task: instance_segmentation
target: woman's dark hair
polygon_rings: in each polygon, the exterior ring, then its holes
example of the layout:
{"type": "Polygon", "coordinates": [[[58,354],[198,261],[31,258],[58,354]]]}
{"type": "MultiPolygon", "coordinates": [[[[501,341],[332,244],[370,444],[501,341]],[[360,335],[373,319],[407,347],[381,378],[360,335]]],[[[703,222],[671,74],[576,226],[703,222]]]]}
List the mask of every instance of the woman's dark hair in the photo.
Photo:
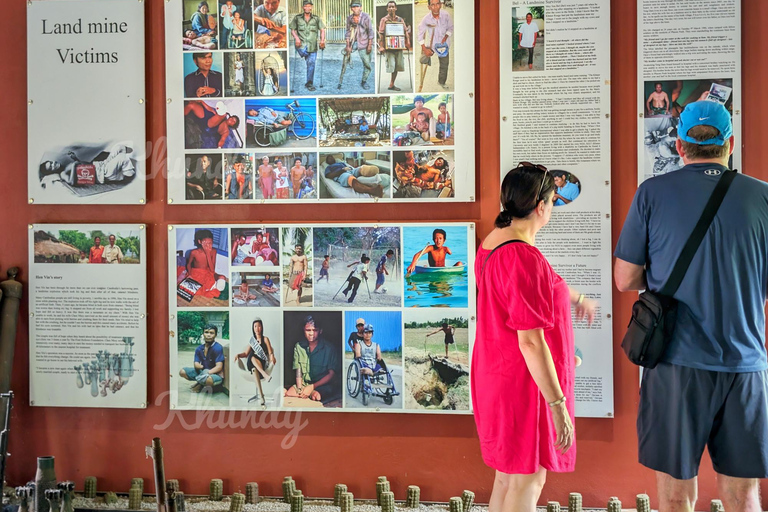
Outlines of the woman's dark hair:
{"type": "Polygon", "coordinates": [[[500,199],[503,210],[497,217],[495,221],[495,227],[502,228],[509,226],[514,218],[525,218],[534,210],[539,203],[550,195],[555,190],[554,179],[550,173],[536,167],[523,165],[509,171],[502,182],[500,199]]]}
{"type": "Polygon", "coordinates": [[[253,337],[254,335],[255,330],[255,326],[258,322],[261,325],[262,329],[262,338],[263,336],[263,322],[261,319],[257,319],[252,322],[252,329],[251,333],[253,337]]]}

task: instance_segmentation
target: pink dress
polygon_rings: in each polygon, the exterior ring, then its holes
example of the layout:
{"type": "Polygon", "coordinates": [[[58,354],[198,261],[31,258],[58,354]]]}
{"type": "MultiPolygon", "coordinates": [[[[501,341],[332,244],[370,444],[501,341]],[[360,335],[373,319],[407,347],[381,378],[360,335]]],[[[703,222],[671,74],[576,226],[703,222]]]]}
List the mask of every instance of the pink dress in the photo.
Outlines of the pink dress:
{"type": "Polygon", "coordinates": [[[477,308],[478,315],[477,330],[472,359],[471,388],[475,420],[479,436],[483,460],[489,466],[506,474],[532,474],[541,466],[550,471],[569,472],[575,469],[576,443],[563,455],[555,449],[556,432],[548,406],[529,372],[518,344],[517,331],[542,328],[552,356],[561,388],[567,398],[566,405],[572,420],[574,416],[574,346],[569,289],[566,283],[554,270],[538,249],[525,243],[517,242],[501,247],[488,260],[481,276],[481,268],[490,250],[479,247],[475,264],[478,291],[477,308]]]}

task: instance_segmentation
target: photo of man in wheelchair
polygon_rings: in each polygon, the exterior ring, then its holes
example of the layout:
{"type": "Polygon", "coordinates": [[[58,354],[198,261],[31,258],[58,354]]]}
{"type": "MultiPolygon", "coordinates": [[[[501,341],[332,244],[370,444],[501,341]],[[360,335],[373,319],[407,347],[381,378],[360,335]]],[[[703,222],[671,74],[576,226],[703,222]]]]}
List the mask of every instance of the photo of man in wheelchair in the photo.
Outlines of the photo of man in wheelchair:
{"type": "MultiPolygon", "coordinates": [[[[397,350],[388,352],[389,366],[385,360],[380,343],[374,341],[374,327],[372,323],[365,323],[364,318],[358,318],[356,322],[356,332],[351,335],[348,342],[351,346],[353,359],[348,366],[346,374],[346,384],[348,396],[345,407],[350,408],[363,407],[378,407],[382,403],[378,401],[371,403],[371,397],[382,399],[385,405],[395,408],[402,407],[402,398],[395,398],[400,396],[399,387],[396,382],[402,383],[402,377],[401,364],[398,358],[401,357],[400,346],[400,339],[386,341],[397,345],[397,350]]],[[[389,333],[388,325],[381,333],[389,333]]],[[[392,312],[380,312],[385,315],[392,315],[392,312]]],[[[368,316],[374,313],[368,312],[368,316]]]]}

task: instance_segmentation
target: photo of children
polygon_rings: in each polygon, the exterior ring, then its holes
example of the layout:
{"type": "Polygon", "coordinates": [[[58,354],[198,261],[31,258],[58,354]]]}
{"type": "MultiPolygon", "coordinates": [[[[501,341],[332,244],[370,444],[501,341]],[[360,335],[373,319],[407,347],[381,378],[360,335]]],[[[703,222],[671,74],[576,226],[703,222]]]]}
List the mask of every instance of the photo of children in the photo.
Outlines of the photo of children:
{"type": "Polygon", "coordinates": [[[218,154],[210,153],[212,154],[188,154],[185,159],[185,194],[187,200],[221,200],[223,196],[223,188],[222,157],[218,154]]]}
{"type": "Polygon", "coordinates": [[[398,146],[431,145],[439,144],[444,145],[454,145],[453,114],[453,94],[432,94],[430,95],[397,95],[392,98],[393,130],[393,145],[398,146]]]}
{"type": "Polygon", "coordinates": [[[319,146],[327,147],[389,146],[391,140],[390,97],[356,97],[354,98],[319,98],[320,127],[319,132],[319,146]]]}
{"type": "Polygon", "coordinates": [[[255,96],[257,90],[256,86],[255,57],[254,52],[241,51],[239,52],[226,52],[224,55],[225,83],[225,95],[229,97],[236,96],[255,96]]]}
{"type": "Polygon", "coordinates": [[[414,88],[413,77],[413,48],[415,43],[413,33],[413,5],[412,1],[377,0],[376,12],[377,42],[377,93],[388,94],[399,92],[413,92],[414,88]]]}
{"type": "Polygon", "coordinates": [[[280,273],[276,271],[253,273],[239,272],[233,273],[232,280],[232,286],[233,292],[232,305],[235,307],[280,307],[280,301],[279,289],[280,283],[280,273]]]}
{"type": "Polygon", "coordinates": [[[344,408],[380,408],[384,410],[403,409],[402,316],[401,311],[362,311],[354,310],[344,312],[344,334],[349,333],[344,349],[344,378],[346,390],[344,402],[344,408]]]}
{"type": "Polygon", "coordinates": [[[315,169],[317,168],[317,153],[282,152],[256,153],[257,166],[255,195],[255,199],[316,199],[315,169]]]}
{"type": "Polygon", "coordinates": [[[564,206],[571,203],[578,198],[581,193],[581,181],[573,174],[563,170],[550,170],[549,172],[553,177],[556,188],[554,198],[554,206],[564,206]]]}
{"type": "Polygon", "coordinates": [[[242,101],[232,100],[209,100],[205,101],[185,101],[184,113],[185,149],[231,149],[244,147],[244,136],[243,121],[245,114],[242,101]]]}
{"type": "Polygon", "coordinates": [[[343,387],[342,370],[343,333],[342,315],[341,311],[285,311],[284,315],[283,358],[284,363],[283,384],[284,390],[283,407],[318,408],[342,408],[342,391],[343,387]]]}
{"type": "Polygon", "coordinates": [[[400,227],[387,227],[375,228],[371,226],[364,227],[334,227],[313,229],[313,240],[315,295],[314,306],[348,307],[352,304],[358,307],[399,307],[402,303],[402,282],[400,278],[401,272],[400,227]]]}
{"type": "Polygon", "coordinates": [[[187,98],[214,98],[223,96],[223,76],[222,57],[220,53],[201,51],[203,52],[186,53],[183,55],[184,67],[184,96],[187,98]]]}
{"type": "Polygon", "coordinates": [[[416,2],[414,9],[416,28],[414,29],[416,33],[415,43],[418,66],[418,87],[417,92],[439,92],[443,90],[454,91],[454,79],[453,36],[454,29],[453,2],[443,4],[443,0],[427,0],[424,4],[416,2]]]}
{"type": "Polygon", "coordinates": [[[282,260],[283,268],[282,272],[283,278],[283,307],[289,307],[312,306],[313,300],[312,257],[313,253],[312,240],[312,228],[289,227],[282,229],[282,260]]]}
{"type": "Polygon", "coordinates": [[[320,187],[320,199],[355,199],[387,198],[391,197],[391,160],[389,151],[372,151],[320,153],[319,183],[320,187]]]}
{"type": "Polygon", "coordinates": [[[287,96],[288,90],[287,61],[286,52],[281,51],[267,53],[263,52],[256,52],[256,71],[255,75],[256,81],[257,93],[250,96],[287,96]]]}
{"type": "Polygon", "coordinates": [[[230,399],[232,407],[276,408],[280,406],[283,390],[281,382],[283,363],[282,344],[282,313],[277,310],[261,310],[257,312],[241,310],[232,312],[230,323],[231,339],[230,364],[232,375],[230,382],[230,399]]]}
{"type": "Polygon", "coordinates": [[[39,230],[34,233],[34,263],[116,264],[140,264],[141,243],[138,228],[134,231],[119,231],[115,232],[96,230],[86,232],[77,230],[59,230],[45,231],[39,230]]]}
{"type": "Polygon", "coordinates": [[[232,50],[243,49],[253,49],[253,25],[251,7],[251,0],[219,0],[219,7],[221,34],[219,45],[221,50],[228,49],[232,50]]]}
{"type": "Polygon", "coordinates": [[[229,408],[230,381],[229,376],[229,313],[225,311],[178,311],[176,327],[177,341],[176,368],[172,368],[171,372],[178,372],[177,395],[177,407],[198,409],[209,408],[229,408]]]}
{"type": "Polygon", "coordinates": [[[513,71],[543,71],[545,67],[544,27],[545,23],[544,6],[536,6],[516,7],[512,8],[512,39],[513,71]]]}
{"type": "Polygon", "coordinates": [[[393,151],[393,158],[395,178],[393,184],[393,198],[445,198],[454,197],[453,178],[455,169],[454,164],[454,152],[450,150],[441,151],[431,150],[422,150],[418,151],[393,151]]]}
{"type": "Polygon", "coordinates": [[[265,49],[286,48],[287,40],[287,26],[288,22],[286,8],[287,0],[254,0],[254,45],[256,49],[265,49]]]}
{"type": "Polygon", "coordinates": [[[275,98],[271,99],[254,99],[245,101],[247,147],[252,148],[283,147],[283,148],[312,147],[316,146],[316,120],[317,116],[315,100],[290,100],[286,98],[275,98]]]}
{"type": "Polygon", "coordinates": [[[241,266],[278,267],[280,251],[279,242],[279,228],[232,228],[232,239],[231,262],[232,266],[241,266]]]}
{"type": "Polygon", "coordinates": [[[468,308],[468,228],[464,226],[449,226],[431,225],[429,226],[409,226],[403,228],[403,260],[405,285],[404,302],[405,307],[439,307],[468,308]]]}
{"type": "Polygon", "coordinates": [[[201,49],[217,49],[218,45],[218,34],[217,29],[218,25],[217,14],[217,10],[218,4],[216,0],[183,0],[183,16],[182,27],[183,35],[182,42],[184,51],[198,51],[201,49]]]}
{"type": "Polygon", "coordinates": [[[227,228],[177,228],[176,233],[176,259],[177,307],[229,307],[229,253],[227,228]]]}
{"type": "Polygon", "coordinates": [[[714,101],[723,104],[732,115],[732,97],[731,92],[733,83],[731,79],[693,79],[691,80],[677,80],[645,81],[644,86],[644,136],[645,156],[643,164],[645,177],[650,177],[677,170],[684,165],[676,150],[677,130],[679,115],[688,103],[703,100],[714,101]]]}
{"type": "Polygon", "coordinates": [[[417,311],[405,311],[403,315],[404,337],[405,409],[418,409],[469,410],[470,395],[469,384],[469,346],[468,311],[453,311],[447,316],[445,310],[421,310],[417,311]]]}

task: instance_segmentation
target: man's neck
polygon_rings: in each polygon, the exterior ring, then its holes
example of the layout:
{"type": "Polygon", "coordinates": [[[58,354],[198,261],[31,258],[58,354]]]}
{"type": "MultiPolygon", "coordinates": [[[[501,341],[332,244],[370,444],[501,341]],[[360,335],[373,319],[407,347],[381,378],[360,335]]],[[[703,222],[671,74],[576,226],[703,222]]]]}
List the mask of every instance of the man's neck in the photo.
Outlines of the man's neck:
{"type": "Polygon", "coordinates": [[[199,69],[198,72],[203,75],[207,77],[209,73],[209,70],[205,70],[199,69]]]}
{"type": "Polygon", "coordinates": [[[439,18],[440,16],[440,11],[436,12],[438,13],[432,13],[432,17],[435,18],[439,18]]]}
{"type": "Polygon", "coordinates": [[[724,159],[699,159],[691,160],[684,157],[683,160],[685,165],[704,164],[714,164],[721,165],[728,168],[728,158],[724,159]]]}
{"type": "Polygon", "coordinates": [[[393,14],[388,14],[387,18],[392,21],[396,20],[397,16],[394,12],[393,14]]]}

